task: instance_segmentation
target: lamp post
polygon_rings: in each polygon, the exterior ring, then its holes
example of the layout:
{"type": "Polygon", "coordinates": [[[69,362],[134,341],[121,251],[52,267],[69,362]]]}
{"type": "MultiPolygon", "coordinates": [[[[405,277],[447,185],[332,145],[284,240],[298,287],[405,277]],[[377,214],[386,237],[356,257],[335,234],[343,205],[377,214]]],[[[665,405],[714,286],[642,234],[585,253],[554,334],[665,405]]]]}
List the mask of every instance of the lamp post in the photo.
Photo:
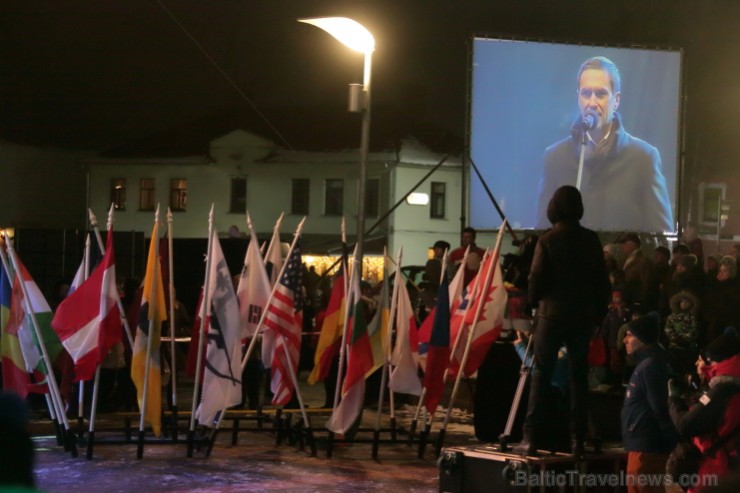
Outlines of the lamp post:
{"type": "Polygon", "coordinates": [[[350,84],[349,110],[355,112],[362,112],[362,122],[358,186],[357,219],[357,253],[361,274],[362,268],[365,220],[365,201],[367,164],[369,148],[369,138],[371,110],[371,74],[372,56],[375,46],[375,40],[371,33],[363,26],[352,19],[341,17],[298,18],[299,22],[310,24],[322,29],[351,49],[364,54],[364,73],[362,86],[355,84],[350,84]]]}

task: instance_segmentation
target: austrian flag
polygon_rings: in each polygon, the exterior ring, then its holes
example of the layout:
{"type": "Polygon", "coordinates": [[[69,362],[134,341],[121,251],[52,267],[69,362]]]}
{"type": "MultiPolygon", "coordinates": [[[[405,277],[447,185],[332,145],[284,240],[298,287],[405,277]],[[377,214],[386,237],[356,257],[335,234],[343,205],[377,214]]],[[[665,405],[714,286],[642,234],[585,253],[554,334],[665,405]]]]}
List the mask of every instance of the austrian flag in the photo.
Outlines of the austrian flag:
{"type": "Polygon", "coordinates": [[[89,380],[93,378],[97,367],[113,346],[121,340],[121,317],[117,302],[117,292],[113,245],[113,232],[109,229],[105,255],[102,261],[93,272],[91,276],[59,305],[51,325],[75,363],[75,381],[89,380]]]}

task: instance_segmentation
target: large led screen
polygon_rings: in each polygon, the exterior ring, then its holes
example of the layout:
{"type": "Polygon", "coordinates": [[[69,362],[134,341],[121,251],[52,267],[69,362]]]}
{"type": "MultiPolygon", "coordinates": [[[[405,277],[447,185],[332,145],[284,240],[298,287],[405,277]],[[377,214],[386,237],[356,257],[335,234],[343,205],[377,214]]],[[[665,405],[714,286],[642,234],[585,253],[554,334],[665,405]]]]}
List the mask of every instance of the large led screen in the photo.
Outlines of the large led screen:
{"type": "MultiPolygon", "coordinates": [[[[586,46],[480,38],[473,38],[470,155],[510,223],[515,229],[542,229],[550,227],[546,209],[554,190],[563,185],[577,185],[580,167],[580,187],[585,209],[582,224],[597,231],[675,232],[681,89],[681,51],[586,46]]],[[[496,229],[501,221],[476,173],[470,172],[470,225],[480,229],[496,229]]]]}

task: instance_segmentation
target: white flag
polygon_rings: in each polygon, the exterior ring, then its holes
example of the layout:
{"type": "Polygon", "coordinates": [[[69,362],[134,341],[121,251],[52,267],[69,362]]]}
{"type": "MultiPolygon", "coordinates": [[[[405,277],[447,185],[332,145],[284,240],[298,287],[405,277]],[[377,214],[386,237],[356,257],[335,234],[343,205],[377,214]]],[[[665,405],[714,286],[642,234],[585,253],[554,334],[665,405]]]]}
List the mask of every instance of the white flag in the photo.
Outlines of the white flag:
{"type": "Polygon", "coordinates": [[[399,272],[396,276],[398,288],[398,298],[396,314],[396,342],[391,358],[391,362],[394,367],[390,374],[389,387],[395,392],[417,395],[421,395],[422,389],[422,384],[418,374],[418,340],[415,339],[417,330],[415,318],[406,286],[399,272]]]}
{"type": "Polygon", "coordinates": [[[207,336],[206,357],[201,402],[196,413],[200,425],[213,426],[217,413],[224,408],[240,404],[242,399],[241,384],[241,327],[238,302],[229,271],[217,236],[214,230],[212,237],[212,251],[208,291],[208,301],[204,304],[210,311],[210,322],[207,336]]]}
{"type": "Polygon", "coordinates": [[[241,324],[241,338],[253,337],[260,319],[265,309],[270,295],[271,287],[259,249],[257,238],[253,236],[248,247],[236,294],[239,301],[239,308],[241,324]]]}

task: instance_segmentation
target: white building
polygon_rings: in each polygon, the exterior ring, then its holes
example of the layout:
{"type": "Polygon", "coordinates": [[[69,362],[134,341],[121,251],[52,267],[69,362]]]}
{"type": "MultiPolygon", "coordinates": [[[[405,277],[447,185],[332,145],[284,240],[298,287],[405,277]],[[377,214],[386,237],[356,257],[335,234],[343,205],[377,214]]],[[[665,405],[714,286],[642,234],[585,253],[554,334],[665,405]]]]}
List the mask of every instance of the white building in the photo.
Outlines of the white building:
{"type": "MultiPolygon", "coordinates": [[[[102,222],[111,203],[116,204],[115,227],[117,231],[142,231],[147,237],[151,230],[155,205],[161,204],[163,219],[168,205],[173,211],[174,238],[207,238],[209,210],[214,204],[214,226],[221,235],[247,234],[245,211],[248,210],[260,238],[268,237],[278,216],[285,214],[281,229],[283,241],[288,241],[300,220],[306,215],[304,230],[304,252],[316,254],[336,253],[339,245],[342,215],[346,218],[348,239],[351,244],[356,233],[356,221],[359,157],[357,149],[322,152],[291,150],[244,130],[235,130],[210,142],[207,154],[173,158],[97,158],[86,160],[89,184],[88,204],[102,222]]],[[[384,245],[392,256],[403,246],[403,265],[422,264],[426,261],[429,247],[437,240],[446,240],[454,246],[458,244],[461,212],[462,170],[460,156],[448,156],[442,165],[414,190],[428,201],[422,205],[412,205],[403,199],[445,156],[431,151],[410,136],[402,141],[398,149],[370,153],[368,161],[365,228],[366,232],[398,202],[403,202],[366,235],[366,254],[380,254],[384,245]]]]}

